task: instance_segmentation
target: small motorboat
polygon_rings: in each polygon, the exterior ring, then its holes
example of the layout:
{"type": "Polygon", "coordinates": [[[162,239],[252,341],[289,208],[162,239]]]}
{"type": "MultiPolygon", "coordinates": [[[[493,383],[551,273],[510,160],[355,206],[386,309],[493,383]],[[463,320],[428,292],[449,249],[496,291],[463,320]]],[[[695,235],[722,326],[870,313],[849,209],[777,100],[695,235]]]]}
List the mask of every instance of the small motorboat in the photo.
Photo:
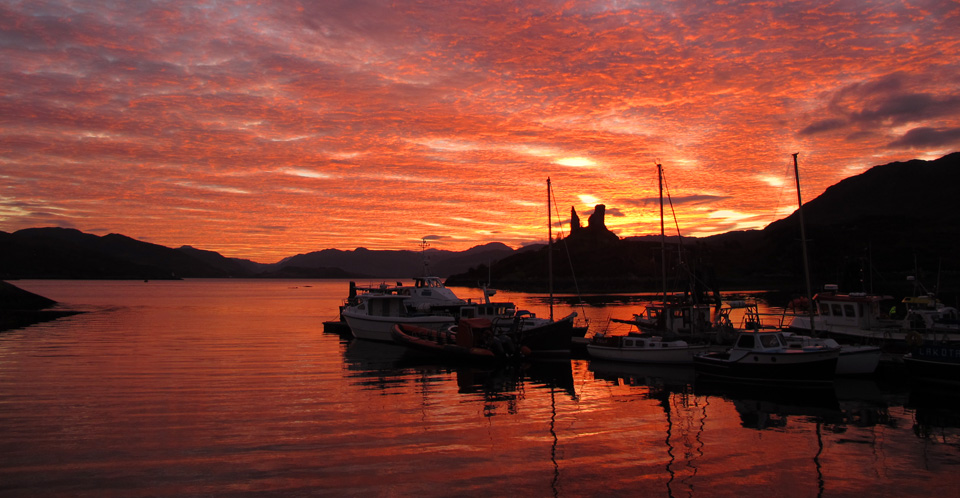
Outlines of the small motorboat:
{"type": "Polygon", "coordinates": [[[766,382],[800,384],[809,383],[831,383],[835,376],[840,349],[817,345],[789,344],[781,332],[776,332],[746,329],[740,331],[735,345],[724,352],[711,352],[695,355],[693,360],[697,375],[757,382],[766,382]]]}

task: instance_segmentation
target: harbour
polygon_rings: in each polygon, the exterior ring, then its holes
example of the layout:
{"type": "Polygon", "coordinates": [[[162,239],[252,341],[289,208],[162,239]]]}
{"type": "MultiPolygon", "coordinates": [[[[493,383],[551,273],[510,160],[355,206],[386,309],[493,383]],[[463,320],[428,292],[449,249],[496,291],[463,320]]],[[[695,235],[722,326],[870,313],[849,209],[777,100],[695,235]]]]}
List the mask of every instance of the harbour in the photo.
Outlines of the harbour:
{"type": "MultiPolygon", "coordinates": [[[[954,387],[913,382],[904,368],[884,369],[871,378],[838,378],[823,388],[767,388],[698,378],[690,366],[633,364],[571,357],[489,367],[438,361],[411,354],[403,347],[323,332],[322,322],[331,319],[345,296],[346,280],[189,279],[182,281],[16,281],[16,285],[84,313],[0,333],[0,488],[5,496],[173,496],[196,495],[474,496],[513,493],[541,496],[623,495],[678,496],[850,496],[870,492],[887,495],[953,493],[960,440],[960,400],[954,387]]],[[[577,310],[593,329],[622,333],[611,319],[639,312],[650,295],[588,296],[584,307],[568,296],[557,297],[558,316],[577,310]]],[[[497,297],[544,317],[549,303],[543,294],[503,292],[497,297]]],[[[477,297],[478,289],[453,288],[460,297],[477,297]]]]}

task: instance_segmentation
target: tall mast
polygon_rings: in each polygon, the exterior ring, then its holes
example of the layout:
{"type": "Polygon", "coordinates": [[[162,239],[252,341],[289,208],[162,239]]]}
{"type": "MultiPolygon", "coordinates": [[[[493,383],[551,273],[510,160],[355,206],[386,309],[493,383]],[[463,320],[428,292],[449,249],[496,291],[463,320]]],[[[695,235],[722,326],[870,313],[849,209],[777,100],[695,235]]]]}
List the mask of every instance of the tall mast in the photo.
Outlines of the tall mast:
{"type": "Polygon", "coordinates": [[[667,300],[666,283],[666,263],[665,259],[666,255],[664,219],[663,192],[663,182],[662,165],[658,162],[656,163],[658,174],[659,192],[660,214],[661,236],[661,244],[662,288],[664,304],[667,300]]]}
{"type": "Polygon", "coordinates": [[[810,327],[811,335],[816,335],[815,322],[815,313],[814,304],[812,300],[812,293],[809,266],[803,213],[798,165],[798,153],[793,153],[793,159],[797,191],[798,205],[798,214],[800,223],[802,250],[808,306],[810,321],[810,327]]]}
{"type": "Polygon", "coordinates": [[[553,285],[552,262],[552,224],[551,201],[551,181],[549,177],[547,179],[547,201],[548,223],[548,280],[549,302],[549,307],[550,319],[552,322],[554,318],[553,301],[553,285]]]}

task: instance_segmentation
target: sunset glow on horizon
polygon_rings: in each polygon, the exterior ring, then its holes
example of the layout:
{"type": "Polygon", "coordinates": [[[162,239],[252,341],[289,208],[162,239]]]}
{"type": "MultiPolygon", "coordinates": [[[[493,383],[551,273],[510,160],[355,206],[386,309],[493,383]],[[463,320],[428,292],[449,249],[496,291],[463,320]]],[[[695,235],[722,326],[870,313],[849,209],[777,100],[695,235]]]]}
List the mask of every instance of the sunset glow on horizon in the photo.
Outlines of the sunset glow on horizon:
{"type": "Polygon", "coordinates": [[[356,1],[109,2],[0,0],[0,231],[59,225],[101,235],[116,233],[171,247],[186,245],[267,263],[292,255],[329,248],[415,249],[424,237],[437,249],[462,250],[493,241],[517,247],[546,239],[546,178],[551,178],[560,217],[566,222],[572,205],[584,222],[596,203],[606,204],[606,226],[622,237],[659,233],[656,162],[663,164],[668,190],[682,235],[698,236],[763,227],[797,207],[791,154],[798,151],[804,202],[812,200],[829,186],[878,164],[913,159],[935,159],[960,148],[960,2],[650,2],[646,1],[402,2],[356,1]]]}

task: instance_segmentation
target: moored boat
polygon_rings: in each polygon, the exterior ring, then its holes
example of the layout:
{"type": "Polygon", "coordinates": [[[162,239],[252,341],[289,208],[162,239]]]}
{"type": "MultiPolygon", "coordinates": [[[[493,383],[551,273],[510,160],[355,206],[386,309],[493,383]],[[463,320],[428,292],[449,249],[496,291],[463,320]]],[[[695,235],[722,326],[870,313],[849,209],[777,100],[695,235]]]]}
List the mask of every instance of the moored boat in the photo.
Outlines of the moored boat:
{"type": "Polygon", "coordinates": [[[596,334],[586,346],[588,354],[593,358],[606,360],[642,363],[691,363],[695,354],[709,351],[711,346],[707,344],[690,344],[683,340],[665,340],[661,336],[631,332],[625,336],[608,336],[601,334],[596,334]]]}
{"type": "Polygon", "coordinates": [[[413,325],[436,330],[447,328],[455,323],[454,317],[447,315],[439,315],[413,312],[404,304],[405,296],[392,294],[370,294],[358,297],[357,304],[343,308],[342,315],[347,323],[353,336],[359,339],[392,342],[392,326],[398,323],[413,325]]]}
{"type": "Polygon", "coordinates": [[[813,318],[813,327],[809,316],[795,316],[788,328],[803,333],[812,329],[835,338],[839,341],[866,341],[904,348],[920,344],[926,341],[939,342],[960,342],[960,331],[951,326],[956,322],[957,311],[953,308],[947,307],[927,308],[919,306],[915,298],[906,298],[899,304],[890,296],[853,292],[845,294],[837,292],[837,285],[826,285],[825,290],[813,297],[818,312],[813,318]]]}
{"type": "Polygon", "coordinates": [[[758,330],[741,330],[734,346],[723,352],[709,352],[695,355],[693,361],[697,374],[720,378],[763,383],[769,382],[794,384],[817,383],[829,383],[835,378],[840,349],[821,346],[790,345],[784,338],[782,333],[773,331],[763,331],[758,330]]]}

